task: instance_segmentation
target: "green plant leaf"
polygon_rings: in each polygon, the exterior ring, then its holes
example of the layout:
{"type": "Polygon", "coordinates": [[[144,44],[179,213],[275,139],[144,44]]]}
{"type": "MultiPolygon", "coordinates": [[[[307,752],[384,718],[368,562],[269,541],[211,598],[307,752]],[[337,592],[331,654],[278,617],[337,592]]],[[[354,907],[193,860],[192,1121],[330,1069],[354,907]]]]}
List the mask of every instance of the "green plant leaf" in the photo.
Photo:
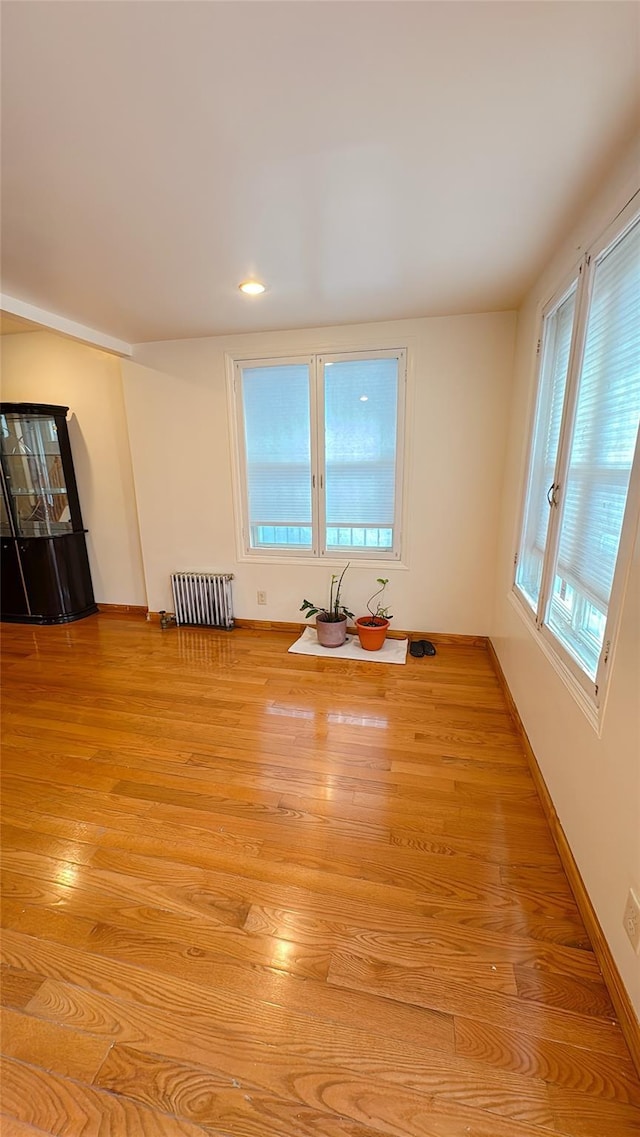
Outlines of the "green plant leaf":
{"type": "Polygon", "coordinates": [[[302,605],[300,609],[301,612],[305,612],[305,619],[315,615],[320,610],[307,600],[304,600],[302,605]]]}

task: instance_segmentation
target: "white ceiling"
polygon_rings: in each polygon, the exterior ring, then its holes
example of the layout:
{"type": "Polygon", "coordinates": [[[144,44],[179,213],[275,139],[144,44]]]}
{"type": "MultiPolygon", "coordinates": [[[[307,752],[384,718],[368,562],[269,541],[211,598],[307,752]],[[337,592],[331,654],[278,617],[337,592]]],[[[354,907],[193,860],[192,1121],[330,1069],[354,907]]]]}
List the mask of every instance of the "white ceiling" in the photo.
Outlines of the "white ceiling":
{"type": "Polygon", "coordinates": [[[29,2],[3,3],[2,117],[3,291],[13,296],[130,342],[232,332],[509,308],[515,306],[575,208],[605,173],[607,162],[631,133],[640,72],[637,4],[622,2],[268,2],[29,2]],[[237,282],[254,274],[268,282],[269,292],[254,300],[237,293],[237,282]]]}

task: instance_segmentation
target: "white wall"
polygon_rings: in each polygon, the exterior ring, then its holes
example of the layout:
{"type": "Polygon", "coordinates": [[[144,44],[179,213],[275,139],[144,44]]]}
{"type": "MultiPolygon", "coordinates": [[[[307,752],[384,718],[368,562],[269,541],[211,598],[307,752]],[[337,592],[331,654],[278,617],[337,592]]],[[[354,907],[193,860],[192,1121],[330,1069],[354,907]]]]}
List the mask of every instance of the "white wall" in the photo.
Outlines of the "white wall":
{"type": "Polygon", "coordinates": [[[403,568],[387,564],[378,569],[352,567],[345,582],[344,601],[360,611],[380,572],[390,578],[389,599],[397,628],[474,634],[488,633],[493,592],[500,488],[515,326],[515,313],[487,314],[138,345],[132,362],[122,363],[149,604],[150,609],[171,608],[169,572],[182,569],[234,571],[235,613],[242,618],[295,621],[303,598],[326,602],[331,563],[296,565],[239,561],[234,518],[224,353],[274,355],[340,349],[408,346],[410,371],[406,484],[407,525],[403,568]],[[257,606],[256,590],[267,591],[267,606],[257,606]]]}
{"type": "Polygon", "coordinates": [[[47,332],[35,332],[0,336],[2,367],[2,397],[5,401],[48,403],[70,406],[69,430],[84,524],[88,528],[87,543],[96,602],[120,604],[146,605],[146,598],[119,359],[103,352],[47,332]]]}
{"type": "Polygon", "coordinates": [[[640,960],[635,956],[621,925],[628,887],[640,888],[640,541],[636,546],[632,575],[629,581],[601,738],[597,734],[541,650],[523,618],[509,600],[525,471],[526,449],[536,378],[534,352],[540,326],[540,306],[550,298],[564,275],[580,259],[581,251],[604,230],[637,188],[639,163],[637,151],[627,155],[597,199],[592,203],[531,292],[519,315],[514,384],[505,472],[495,612],[492,637],[509,684],[579,868],[622,977],[640,1015],[640,960]]]}

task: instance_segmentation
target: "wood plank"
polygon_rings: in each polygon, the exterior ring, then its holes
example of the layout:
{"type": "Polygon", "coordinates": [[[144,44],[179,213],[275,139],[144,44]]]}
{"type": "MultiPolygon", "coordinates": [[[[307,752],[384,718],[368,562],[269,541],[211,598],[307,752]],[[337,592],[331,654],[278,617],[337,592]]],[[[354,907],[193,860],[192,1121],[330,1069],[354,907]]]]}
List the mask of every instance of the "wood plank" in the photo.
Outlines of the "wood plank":
{"type": "MultiPolygon", "coordinates": [[[[403,932],[396,936],[379,930],[359,929],[336,922],[329,922],[302,912],[291,910],[274,909],[253,905],[250,910],[244,926],[248,931],[272,935],[279,940],[312,944],[329,943],[333,950],[376,953],[386,959],[388,954],[404,963],[408,957],[427,959],[426,968],[451,980],[481,988],[517,994],[513,964],[509,961],[492,962],[497,956],[497,949],[487,958],[482,958],[482,949],[474,953],[473,943],[469,943],[466,953],[452,948],[446,925],[431,924],[431,934],[426,923],[408,925],[403,920],[403,932]],[[390,942],[395,943],[395,953],[387,951],[390,942]]],[[[465,940],[454,931],[454,942],[465,940]]]]}
{"type": "Polygon", "coordinates": [[[7,875],[13,874],[39,881],[50,882],[55,886],[60,882],[72,885],[80,878],[85,888],[94,889],[105,895],[122,899],[135,904],[153,904],[189,914],[197,913],[230,927],[241,927],[249,908],[249,901],[211,889],[209,879],[197,875],[201,870],[195,869],[182,873],[175,868],[162,874],[160,865],[148,868],[146,878],[128,873],[84,867],[35,853],[8,850],[3,857],[7,875]]]}
{"type": "MultiPolygon", "coordinates": [[[[268,774],[264,769],[252,775],[243,772],[235,776],[230,762],[220,769],[218,779],[214,780],[207,767],[202,768],[191,763],[185,753],[177,763],[174,757],[138,754],[129,756],[127,763],[117,753],[105,761],[97,754],[88,759],[65,756],[58,758],[52,773],[47,756],[29,755],[28,772],[25,766],[25,754],[16,748],[3,749],[4,770],[12,775],[76,786],[87,785],[94,789],[111,789],[115,782],[136,782],[141,784],[143,793],[129,795],[143,799],[149,796],[149,792],[144,793],[145,783],[167,790],[188,791],[216,798],[271,802],[275,804],[283,791],[280,782],[270,789],[268,774]]],[[[340,786],[336,778],[335,788],[351,796],[355,788],[363,788],[367,785],[358,779],[346,779],[340,786]]],[[[307,778],[305,782],[311,792],[315,788],[313,778],[307,778]]],[[[288,770],[288,785],[293,777],[293,770],[288,770]]],[[[165,800],[160,792],[158,797],[152,796],[152,800],[165,800]]],[[[318,780],[326,787],[326,777],[318,780]]]]}
{"type": "Polygon", "coordinates": [[[165,853],[169,856],[199,867],[216,868],[217,851],[233,849],[245,856],[258,856],[262,847],[262,842],[239,836],[227,830],[213,832],[205,826],[201,831],[165,822],[160,824],[146,817],[143,830],[138,819],[134,820],[119,816],[109,825],[86,821],[81,822],[47,813],[25,810],[19,811],[5,804],[1,810],[2,818],[14,829],[10,845],[16,849],[43,853],[62,859],[71,859],[56,852],[56,846],[47,844],[50,837],[91,847],[89,858],[98,846],[102,848],[130,849],[134,833],[136,850],[144,854],[161,856],[165,853]]]}
{"type": "Polygon", "coordinates": [[[134,1134],[142,1134],[146,1137],[205,1137],[205,1130],[185,1121],[158,1114],[128,1099],[119,1097],[12,1059],[6,1059],[3,1065],[3,1110],[10,1116],[58,1137],[86,1137],[87,1133],[108,1133],[110,1137],[130,1137],[134,1134]]]}
{"type": "Polygon", "coordinates": [[[56,909],[29,908],[9,903],[2,908],[5,927],[32,936],[88,951],[209,986],[213,984],[316,1017],[348,1025],[358,1022],[363,1029],[378,1030],[447,1052],[453,1052],[453,1025],[449,1016],[401,1007],[392,1008],[386,1001],[379,1002],[362,995],[338,995],[323,983],[328,967],[328,957],[322,965],[321,948],[315,956],[290,942],[271,941],[271,953],[267,954],[265,941],[246,936],[253,949],[253,955],[234,950],[234,943],[218,939],[218,952],[194,945],[190,923],[166,927],[160,919],[154,934],[142,925],[125,927],[92,922],[56,909]],[[170,931],[190,937],[180,942],[169,938],[170,931]],[[259,965],[255,943],[262,945],[263,954],[259,965]],[[302,961],[296,962],[296,957],[302,949],[302,961]],[[319,979],[314,982],[314,969],[319,979]]]}
{"type": "Polygon", "coordinates": [[[59,861],[81,865],[89,864],[92,856],[95,852],[95,847],[85,842],[60,839],[47,834],[40,833],[35,829],[3,824],[0,828],[0,840],[4,849],[9,847],[16,852],[30,852],[41,853],[46,856],[54,858],[59,861]]]}
{"type": "Polygon", "coordinates": [[[220,1131],[252,1137],[280,1137],[284,1134],[294,1134],[298,1137],[377,1137],[382,1130],[341,1119],[332,1114],[266,1093],[258,1086],[193,1066],[187,1066],[162,1056],[149,1055],[125,1046],[115,1045],[95,1081],[97,1086],[160,1110],[220,1131]]]}
{"type": "MultiPolygon", "coordinates": [[[[459,886],[449,880],[434,882],[439,892],[435,902],[430,896],[397,886],[391,887],[360,879],[356,882],[327,872],[313,872],[302,867],[276,865],[257,858],[245,866],[243,875],[228,871],[228,865],[221,864],[215,875],[216,896],[220,896],[224,912],[227,896],[231,905],[240,902],[279,907],[284,899],[301,911],[312,910],[315,915],[333,922],[346,919],[349,925],[394,930],[399,919],[393,916],[393,910],[406,909],[421,920],[426,919],[423,929],[429,929],[433,909],[447,922],[448,908],[465,904],[468,916],[502,907],[513,909],[517,901],[536,916],[544,915],[560,922],[566,915],[566,904],[513,893],[496,887],[471,885],[459,886]]],[[[96,856],[95,879],[112,890],[114,874],[135,874],[133,889],[138,892],[143,880],[148,880],[151,894],[156,897],[160,891],[168,906],[183,910],[186,906],[182,895],[186,887],[191,898],[193,885],[210,887],[207,877],[175,862],[163,866],[158,859],[100,851],[96,856]],[[166,887],[167,879],[176,882],[173,889],[166,887]]],[[[529,962],[533,957],[537,964],[556,967],[564,970],[570,962],[582,974],[584,969],[598,977],[597,969],[584,952],[574,953],[547,947],[514,943],[514,953],[507,962],[529,962]]],[[[460,935],[453,927],[450,935],[460,935]]],[[[492,956],[496,950],[491,940],[492,956]]]]}
{"type": "Polygon", "coordinates": [[[405,966],[427,965],[435,959],[444,965],[453,959],[471,965],[475,959],[490,965],[506,964],[510,966],[520,964],[597,981],[599,974],[593,953],[514,936],[509,937],[478,929],[470,930],[444,920],[427,917],[397,919],[397,915],[373,907],[369,910],[363,906],[350,915],[336,911],[333,917],[325,918],[321,910],[308,905],[300,909],[288,909],[252,904],[244,925],[244,929],[298,942],[317,943],[323,941],[336,948],[405,966]]]}
{"type": "Polygon", "coordinates": [[[87,787],[108,792],[113,788],[117,780],[106,768],[98,769],[87,758],[81,757],[77,758],[65,757],[52,764],[45,759],[41,760],[32,756],[27,767],[24,754],[3,750],[3,773],[7,785],[11,784],[10,779],[26,779],[30,782],[45,782],[50,785],[61,786],[87,787]]]}
{"type": "Polygon", "coordinates": [[[507,993],[493,992],[449,979],[425,967],[407,967],[344,952],[335,952],[331,959],[328,983],[356,991],[364,991],[425,1008],[453,1015],[456,1023],[468,1017],[508,1029],[516,1022],[536,1040],[549,1039],[627,1059],[627,1052],[616,1023],[610,1020],[560,1012],[552,1008],[533,1006],[507,993]]]}
{"type": "Polygon", "coordinates": [[[0,970],[0,1004],[4,1007],[20,1009],[26,1005],[44,981],[44,977],[26,970],[3,966],[0,970]]]}
{"type": "Polygon", "coordinates": [[[526,966],[515,965],[514,970],[518,995],[522,999],[582,1014],[611,1019],[615,1019],[615,1013],[610,996],[603,981],[577,980],[569,975],[561,975],[547,971],[542,971],[526,966]]]}
{"type": "Polygon", "coordinates": [[[457,1017],[455,1021],[456,1054],[516,1073],[526,1073],[558,1085],[609,1100],[614,1100],[640,1107],[640,1087],[630,1058],[619,1054],[612,1056],[587,1049],[538,1038],[534,1040],[521,1032],[474,1020],[457,1017]]]}
{"type": "Polygon", "coordinates": [[[77,947],[87,948],[90,942],[93,929],[95,925],[93,920],[70,914],[69,909],[59,905],[52,907],[25,905],[18,901],[4,900],[2,906],[2,925],[5,930],[12,930],[77,947]]]}
{"type": "Polygon", "coordinates": [[[115,1046],[100,1074],[99,1082],[108,1088],[161,1108],[171,1108],[175,1113],[216,1127],[224,1122],[224,1132],[249,1137],[338,1137],[375,1137],[380,1134],[409,1135],[416,1137],[461,1137],[472,1132],[479,1137],[524,1137],[532,1134],[531,1126],[507,1123],[500,1119],[485,1121],[477,1112],[463,1108],[459,1110],[423,1098],[402,1087],[394,1088],[393,1095],[378,1091],[361,1080],[340,1082],[335,1076],[317,1088],[317,1097],[322,1107],[358,1118],[362,1124],[295,1103],[288,1103],[248,1083],[229,1085],[229,1080],[223,1076],[173,1062],[167,1058],[142,1054],[130,1048],[115,1046]]]}
{"type": "Polygon", "coordinates": [[[97,1073],[108,1053],[111,1045],[108,1040],[14,1011],[4,1010],[1,1015],[2,1047],[5,1056],[66,1076],[90,1082],[97,1073]]]}
{"type": "Polygon", "coordinates": [[[18,809],[21,805],[36,812],[54,812],[58,816],[100,824],[110,817],[111,823],[124,821],[133,822],[140,828],[140,820],[149,814],[149,804],[119,797],[111,793],[83,789],[70,786],[63,787],[27,779],[13,779],[8,776],[3,781],[3,802],[18,809]]]}
{"type": "Polygon", "coordinates": [[[322,1025],[314,1022],[312,1035],[295,1029],[289,1016],[284,1030],[277,1029],[271,1009],[269,1026],[253,1014],[250,1025],[239,1026],[202,1017],[195,1021],[190,1013],[173,1013],[170,1029],[162,1010],[97,994],[62,982],[47,980],[30,1005],[29,1012],[86,1029],[87,1023],[137,1050],[191,1062],[240,1081],[260,1085],[264,1090],[314,1106],[324,1103],[323,1088],[330,1084],[337,1114],[364,1121],[352,1104],[350,1087],[357,1085],[356,1106],[363,1090],[372,1106],[394,1111],[400,1091],[410,1089],[422,1098],[422,1108],[432,1114],[455,1118],[454,1134],[462,1134],[472,1121],[486,1137],[534,1136],[528,1124],[552,1125],[545,1085],[537,1079],[494,1074],[481,1064],[456,1062],[407,1045],[333,1027],[327,1032],[322,1025]]]}
{"type": "MultiPolygon", "coordinates": [[[[336,1030],[344,1029],[349,1037],[354,1020],[359,1024],[354,1040],[360,1041],[364,1019],[370,1023],[372,1030],[389,1033],[390,1012],[385,1019],[384,1006],[376,1012],[366,1000],[353,1000],[339,1008],[331,992],[319,985],[310,985],[306,999],[301,981],[280,982],[274,974],[268,982],[261,975],[253,981],[235,968],[221,966],[219,983],[215,969],[205,957],[177,956],[172,944],[150,939],[125,937],[117,929],[98,927],[91,945],[99,952],[102,948],[116,955],[116,959],[86,953],[74,948],[13,932],[6,932],[2,944],[3,958],[13,963],[29,961],[30,966],[38,965],[49,978],[93,988],[113,996],[190,1014],[194,1025],[202,1019],[212,1024],[218,1021],[230,1023],[229,1014],[269,1018],[273,1022],[286,1021],[301,1035],[324,1029],[318,1019],[331,1021],[336,1030]],[[144,967],[133,966],[124,960],[127,941],[131,945],[134,961],[144,967]],[[363,1017],[354,1019],[353,1012],[359,1008],[363,1017]]],[[[453,1024],[446,1014],[433,1013],[422,1017],[422,1024],[411,1037],[443,1053],[453,1053],[453,1024]]],[[[398,1017],[403,1028],[394,1031],[406,1042],[408,1025],[419,1016],[402,1014],[398,1017]]],[[[32,1000],[29,1009],[36,1005],[32,1000]]]]}
{"type": "MultiPolygon", "coordinates": [[[[40,725],[34,728],[27,715],[20,712],[6,711],[6,724],[9,734],[29,739],[34,731],[46,731],[48,738],[74,742],[91,734],[97,747],[125,745],[143,736],[154,741],[172,741],[183,747],[210,746],[218,742],[225,744],[232,723],[226,725],[175,719],[160,722],[152,716],[128,715],[120,711],[107,717],[99,712],[76,710],[72,707],[52,705],[49,709],[37,703],[30,708],[31,713],[41,714],[40,725]],[[43,711],[48,709],[55,721],[48,726],[43,711]]],[[[259,747],[265,744],[263,729],[242,727],[237,729],[236,737],[259,747]]],[[[272,745],[285,746],[295,742],[295,732],[279,730],[270,732],[272,745]]]]}
{"type": "Polygon", "coordinates": [[[556,1130],[563,1134],[569,1134],[573,1137],[636,1137],[640,1132],[640,1110],[632,1106],[624,1106],[616,1101],[607,1102],[577,1091],[566,1091],[550,1085],[549,1096],[556,1130]]]}
{"type": "Polygon", "coordinates": [[[242,959],[194,950],[192,946],[139,932],[99,924],[94,927],[89,945],[90,950],[120,961],[130,962],[162,974],[179,978],[207,987],[215,984],[229,992],[268,1002],[311,1017],[348,1026],[357,1023],[360,1029],[376,1031],[446,1053],[453,1053],[454,1045],[453,1021],[450,1015],[407,1007],[392,1007],[389,1003],[355,993],[340,996],[323,981],[314,980],[310,975],[295,975],[287,965],[288,955],[295,954],[296,945],[280,944],[270,969],[247,967],[242,959]]]}
{"type": "Polygon", "coordinates": [[[305,866],[314,870],[361,880],[368,880],[394,887],[408,888],[420,893],[434,888],[434,881],[476,882],[480,884],[500,884],[499,866],[474,858],[455,856],[449,857],[433,853],[416,853],[409,849],[398,848],[385,844],[369,844],[364,850],[358,841],[337,838],[328,850],[325,842],[309,842],[301,849],[292,849],[289,842],[265,841],[260,854],[261,860],[290,866],[293,871],[297,867],[305,866]]]}
{"type": "MultiPolygon", "coordinates": [[[[334,826],[339,820],[344,825],[352,824],[356,837],[360,831],[364,839],[373,834],[374,839],[379,839],[381,829],[421,835],[444,832],[474,822],[480,832],[489,826],[492,812],[467,808],[457,800],[437,801],[429,794],[421,809],[416,811],[404,810],[391,799],[380,802],[376,797],[366,809],[359,800],[362,795],[355,793],[353,805],[320,801],[295,795],[282,795],[278,805],[294,820],[334,826]]],[[[543,815],[536,813],[524,819],[520,817],[501,817],[501,826],[505,838],[511,831],[528,834],[531,830],[534,841],[537,829],[547,837],[543,815]]]]}
{"type": "Polygon", "coordinates": [[[218,815],[227,813],[238,816],[261,817],[277,809],[280,795],[276,792],[259,793],[252,790],[248,793],[234,786],[234,793],[227,792],[218,794],[197,792],[190,786],[186,788],[161,786],[156,783],[148,784],[132,781],[118,781],[113,788],[113,792],[127,798],[150,801],[155,804],[165,802],[174,806],[181,806],[193,810],[200,810],[218,815]]]}
{"type": "Polygon", "coordinates": [[[148,936],[188,943],[190,952],[205,951],[221,961],[241,963],[253,968],[282,970],[302,978],[325,979],[328,970],[330,951],[326,945],[312,946],[287,942],[286,947],[273,937],[252,934],[218,923],[213,918],[129,903],[120,903],[109,896],[64,885],[48,885],[39,891],[28,879],[15,876],[10,881],[12,893],[23,907],[22,915],[13,920],[7,919],[7,926],[35,935],[49,936],[56,941],[76,945],[79,941],[77,926],[80,918],[86,943],[96,921],[143,933],[148,936]],[[74,923],[70,932],[69,915],[74,923]]]}

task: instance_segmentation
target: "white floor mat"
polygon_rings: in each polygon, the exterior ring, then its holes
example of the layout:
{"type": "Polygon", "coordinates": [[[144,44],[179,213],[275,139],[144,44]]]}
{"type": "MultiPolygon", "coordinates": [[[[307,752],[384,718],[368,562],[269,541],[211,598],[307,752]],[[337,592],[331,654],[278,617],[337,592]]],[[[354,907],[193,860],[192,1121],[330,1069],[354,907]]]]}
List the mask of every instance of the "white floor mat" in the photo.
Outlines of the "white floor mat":
{"type": "Polygon", "coordinates": [[[393,639],[387,638],[380,651],[368,651],[361,648],[357,634],[347,636],[347,641],[341,646],[337,648],[325,648],[318,643],[316,628],[308,627],[294,644],[288,649],[290,653],[319,656],[327,658],[352,659],[376,663],[405,664],[408,645],[408,639],[393,639]]]}

